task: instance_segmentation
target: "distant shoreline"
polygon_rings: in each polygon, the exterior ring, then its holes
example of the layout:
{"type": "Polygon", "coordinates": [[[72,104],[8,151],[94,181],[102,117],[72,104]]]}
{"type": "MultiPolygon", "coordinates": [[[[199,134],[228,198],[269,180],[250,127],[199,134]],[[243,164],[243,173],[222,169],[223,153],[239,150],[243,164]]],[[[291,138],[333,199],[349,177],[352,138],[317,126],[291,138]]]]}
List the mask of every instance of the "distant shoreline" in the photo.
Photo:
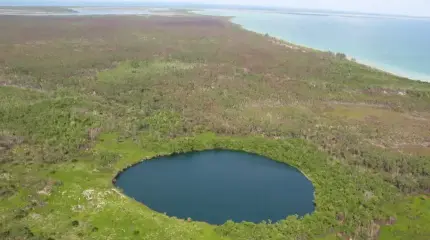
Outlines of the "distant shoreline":
{"type": "MultiPolygon", "coordinates": [[[[348,60],[365,66],[373,70],[379,71],[388,74],[398,77],[403,78],[410,80],[428,83],[430,83],[430,75],[415,73],[405,72],[393,70],[388,67],[384,67],[380,64],[371,62],[372,61],[362,59],[358,57],[352,56],[342,52],[337,52],[345,54],[348,60]]],[[[270,37],[277,39],[279,41],[285,42],[286,44],[291,45],[304,50],[308,50],[322,52],[328,52],[330,51],[316,48],[298,43],[292,42],[284,38],[278,36],[274,36],[270,35],[270,37]]],[[[256,33],[260,35],[265,35],[265,33],[256,31],[252,29],[248,28],[242,24],[234,22],[235,16],[217,16],[219,17],[223,17],[229,20],[231,23],[236,25],[245,30],[250,31],[256,33]]],[[[197,14],[202,11],[196,10],[198,11],[192,11],[197,14]]],[[[210,16],[212,15],[199,14],[205,16],[210,16]]],[[[287,13],[277,13],[280,14],[289,14],[287,13]]]]}
{"type": "Polygon", "coordinates": [[[24,14],[29,13],[27,14],[34,13],[44,13],[48,14],[57,13],[68,13],[70,14],[75,13],[79,13],[78,12],[68,7],[52,6],[1,6],[0,4],[0,15],[3,14],[13,13],[18,14],[24,14]]]}
{"type": "Polygon", "coordinates": [[[180,2],[176,3],[158,2],[144,2],[140,3],[136,2],[126,2],[122,3],[116,2],[95,2],[77,1],[75,5],[70,5],[70,0],[66,3],[56,2],[56,3],[49,1],[44,3],[44,1],[38,1],[37,5],[31,2],[18,3],[14,0],[8,1],[0,3],[0,8],[60,8],[67,9],[80,7],[101,8],[130,9],[141,8],[154,8],[177,9],[188,9],[193,11],[209,9],[213,10],[220,9],[252,11],[260,11],[283,14],[303,15],[329,16],[371,18],[401,18],[430,20],[430,16],[420,15],[394,14],[363,12],[321,9],[301,8],[291,8],[276,6],[261,6],[225,4],[194,3],[180,2]]]}
{"type": "Polygon", "coordinates": [[[104,15],[112,15],[116,16],[131,15],[139,16],[144,15],[171,16],[190,16],[195,15],[193,12],[187,9],[183,9],[175,8],[176,9],[149,7],[112,7],[108,6],[96,7],[91,6],[49,7],[4,7],[0,6],[0,15],[15,16],[60,16],[77,16],[84,17],[82,16],[104,15]]]}
{"type": "MultiPolygon", "coordinates": [[[[420,77],[414,74],[410,74],[403,72],[394,71],[387,68],[382,67],[375,63],[365,60],[340,52],[331,52],[335,54],[337,53],[341,53],[346,55],[346,59],[350,61],[358,64],[363,65],[373,70],[379,71],[388,74],[398,77],[405,78],[409,80],[418,81],[423,82],[430,83],[430,76],[424,75],[420,77]]],[[[314,48],[309,46],[291,42],[280,37],[276,36],[269,36],[290,45],[300,48],[304,50],[314,51],[321,52],[330,52],[330,51],[314,48]]],[[[237,25],[246,30],[262,35],[264,35],[263,33],[257,32],[246,28],[239,24],[232,22],[232,23],[237,25]]],[[[229,21],[235,17],[231,17],[229,21]]]]}
{"type": "MultiPolygon", "coordinates": [[[[346,55],[347,60],[348,60],[355,63],[363,65],[374,70],[378,71],[398,77],[405,78],[410,80],[430,83],[430,76],[425,76],[420,77],[414,74],[410,74],[403,72],[394,71],[387,68],[382,67],[376,63],[373,63],[344,53],[342,53],[346,55]]],[[[330,52],[325,50],[319,49],[304,45],[290,42],[289,41],[279,37],[275,36],[270,36],[276,38],[277,40],[285,42],[296,47],[313,51],[326,52],[330,52]]],[[[239,25],[244,29],[260,34],[264,35],[264,34],[247,29],[241,25],[237,24],[239,25]]],[[[338,52],[334,52],[332,53],[336,53],[338,52]]],[[[343,52],[339,52],[337,53],[341,53],[343,52]]]]}
{"type": "MultiPolygon", "coordinates": [[[[61,16],[70,15],[82,16],[87,14],[80,15],[79,9],[89,9],[132,10],[147,10],[149,15],[164,15],[169,16],[175,13],[176,8],[162,8],[151,6],[145,6],[147,7],[141,6],[132,8],[131,6],[83,6],[79,7],[65,6],[0,6],[0,15],[45,16],[57,15],[61,16]],[[159,12],[156,10],[164,10],[159,12]]],[[[344,17],[352,17],[391,18],[422,19],[429,20],[430,25],[430,18],[426,17],[416,17],[389,15],[365,14],[354,13],[328,12],[321,11],[317,12],[303,11],[296,11],[281,9],[277,10],[273,9],[229,9],[200,9],[188,9],[187,12],[203,16],[210,16],[210,14],[202,14],[207,10],[238,10],[258,12],[263,11],[278,14],[308,15],[344,17]]],[[[346,55],[348,60],[353,60],[357,63],[368,67],[372,69],[393,75],[398,77],[405,78],[416,81],[426,82],[430,82],[430,75],[423,74],[405,71],[391,67],[382,63],[378,63],[351,55],[346,55]]],[[[328,52],[328,50],[316,48],[291,41],[282,37],[270,35],[279,41],[283,41],[287,44],[301,48],[315,51],[328,52]]],[[[233,24],[240,26],[241,28],[255,33],[264,35],[265,33],[248,28],[242,24],[234,22],[235,16],[229,16],[211,15],[213,16],[226,18],[233,24]]],[[[127,13],[126,15],[140,15],[136,13],[127,13]]],[[[112,14],[115,15],[120,15],[117,13],[106,13],[106,15],[112,14]]]]}

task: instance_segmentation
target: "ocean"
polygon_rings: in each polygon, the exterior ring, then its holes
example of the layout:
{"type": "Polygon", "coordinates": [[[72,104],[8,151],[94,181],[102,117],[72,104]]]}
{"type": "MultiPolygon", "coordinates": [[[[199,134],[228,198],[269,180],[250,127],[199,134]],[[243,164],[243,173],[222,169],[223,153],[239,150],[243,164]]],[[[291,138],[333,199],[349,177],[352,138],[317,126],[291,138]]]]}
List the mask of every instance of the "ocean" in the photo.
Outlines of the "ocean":
{"type": "MultiPolygon", "coordinates": [[[[10,0],[0,0],[0,5],[17,5],[24,6],[28,5],[97,6],[117,6],[121,7],[133,5],[145,6],[152,8],[157,7],[191,9],[200,14],[224,16],[232,16],[232,22],[240,25],[244,28],[252,31],[273,36],[291,43],[325,51],[341,52],[361,63],[398,75],[412,79],[430,82],[430,18],[423,18],[400,16],[390,16],[374,14],[338,12],[332,11],[321,11],[293,9],[276,10],[271,8],[263,9],[252,7],[252,11],[242,6],[225,6],[201,4],[165,3],[107,2],[89,2],[85,0],[75,1],[66,0],[61,2],[49,0],[23,0],[18,2],[10,0]]],[[[148,14],[148,11],[107,11],[87,10],[81,9],[77,15],[100,14],[148,14]]]]}
{"type": "Polygon", "coordinates": [[[345,54],[361,63],[369,65],[391,73],[412,79],[430,82],[430,18],[422,18],[360,14],[354,14],[327,12],[311,12],[295,11],[287,12],[259,11],[231,10],[207,9],[197,13],[209,15],[233,16],[232,22],[240,25],[244,28],[256,32],[270,35],[295,44],[325,51],[340,52],[345,54]]]}

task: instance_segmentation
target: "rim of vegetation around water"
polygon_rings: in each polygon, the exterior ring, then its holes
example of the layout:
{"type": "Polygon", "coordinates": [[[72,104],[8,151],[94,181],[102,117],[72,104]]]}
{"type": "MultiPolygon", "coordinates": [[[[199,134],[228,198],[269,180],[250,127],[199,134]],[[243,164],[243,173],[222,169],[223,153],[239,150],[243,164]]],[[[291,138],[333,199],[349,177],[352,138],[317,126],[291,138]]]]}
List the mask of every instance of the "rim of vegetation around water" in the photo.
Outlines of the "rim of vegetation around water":
{"type": "MultiPolygon", "coordinates": [[[[365,226],[372,223],[376,220],[385,220],[390,218],[389,212],[385,211],[383,205],[395,198],[396,190],[381,179],[364,172],[359,173],[354,169],[337,162],[329,161],[329,156],[303,140],[297,139],[271,140],[260,137],[249,137],[241,138],[217,136],[213,134],[204,134],[193,137],[178,138],[165,142],[159,142],[147,139],[143,137],[135,142],[128,140],[118,143],[116,135],[106,135],[101,137],[101,141],[96,147],[97,151],[106,151],[111,154],[122,153],[123,157],[116,166],[118,172],[114,174],[113,182],[125,169],[145,161],[158,157],[175,155],[184,153],[217,149],[239,151],[259,155],[281,163],[285,163],[299,170],[314,186],[314,200],[316,207],[314,212],[303,217],[291,216],[274,224],[264,221],[260,224],[227,222],[215,228],[225,235],[246,236],[244,228],[264,226],[268,228],[290,227],[294,225],[297,229],[289,234],[310,237],[325,233],[330,229],[337,232],[353,233],[357,224],[365,226]],[[149,150],[153,154],[143,154],[149,150]],[[127,158],[131,155],[136,157],[127,158]]],[[[148,210],[155,214],[159,214],[152,210],[148,210]]]]}
{"type": "Polygon", "coordinates": [[[410,80],[375,70],[348,60],[341,54],[316,51],[245,30],[223,18],[216,17],[104,16],[94,17],[0,16],[0,41],[0,228],[0,239],[12,240],[21,239],[147,239],[152,240],[193,239],[217,240],[316,239],[428,239],[430,179],[430,84],[410,80]],[[312,182],[315,188],[316,212],[302,218],[292,216],[275,224],[232,223],[216,226],[200,222],[184,221],[155,212],[138,202],[126,197],[112,185],[112,178],[122,169],[145,158],[168,154],[215,148],[224,148],[251,152],[287,163],[303,172],[312,182]]]}

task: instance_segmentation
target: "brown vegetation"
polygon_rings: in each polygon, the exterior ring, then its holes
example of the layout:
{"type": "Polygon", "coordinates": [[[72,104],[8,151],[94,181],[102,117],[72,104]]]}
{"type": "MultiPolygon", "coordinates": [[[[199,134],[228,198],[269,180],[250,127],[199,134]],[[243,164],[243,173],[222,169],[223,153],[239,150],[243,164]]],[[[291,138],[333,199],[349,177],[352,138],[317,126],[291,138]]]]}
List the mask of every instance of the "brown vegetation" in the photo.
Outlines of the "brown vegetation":
{"type": "MultiPolygon", "coordinates": [[[[349,61],[342,55],[305,49],[265,36],[246,31],[222,18],[202,17],[148,17],[126,16],[60,17],[0,16],[0,33],[0,49],[0,154],[3,175],[10,176],[9,168],[21,174],[19,179],[14,178],[0,186],[5,196],[36,186],[43,188],[46,184],[38,174],[26,174],[37,167],[44,170],[48,165],[76,162],[86,154],[101,133],[118,132],[123,138],[136,139],[143,134],[162,140],[208,132],[230,136],[261,136],[274,139],[303,138],[330,154],[333,161],[382,178],[405,193],[430,193],[430,84],[404,79],[349,61]],[[28,169],[15,170],[21,166],[28,169]]],[[[110,170],[119,156],[97,155],[97,161],[110,170]]],[[[379,230],[369,225],[372,237],[379,230]]],[[[33,235],[24,227],[23,233],[33,235]]]]}

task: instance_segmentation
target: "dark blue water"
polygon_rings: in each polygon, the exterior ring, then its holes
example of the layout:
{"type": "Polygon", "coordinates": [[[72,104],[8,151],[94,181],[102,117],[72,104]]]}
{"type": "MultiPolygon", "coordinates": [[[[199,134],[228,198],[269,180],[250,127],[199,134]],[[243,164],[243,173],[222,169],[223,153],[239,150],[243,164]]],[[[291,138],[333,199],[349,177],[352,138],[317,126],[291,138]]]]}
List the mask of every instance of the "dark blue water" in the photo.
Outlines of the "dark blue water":
{"type": "Polygon", "coordinates": [[[313,212],[314,189],[312,183],[298,170],[285,164],[274,161],[264,157],[243,152],[214,150],[200,152],[195,152],[166,157],[161,157],[145,161],[126,170],[117,178],[116,185],[123,190],[125,194],[145,204],[153,210],[183,219],[190,218],[197,221],[203,221],[213,224],[222,224],[228,220],[232,220],[236,222],[248,221],[257,223],[269,219],[274,222],[295,214],[302,216],[313,212]]]}

